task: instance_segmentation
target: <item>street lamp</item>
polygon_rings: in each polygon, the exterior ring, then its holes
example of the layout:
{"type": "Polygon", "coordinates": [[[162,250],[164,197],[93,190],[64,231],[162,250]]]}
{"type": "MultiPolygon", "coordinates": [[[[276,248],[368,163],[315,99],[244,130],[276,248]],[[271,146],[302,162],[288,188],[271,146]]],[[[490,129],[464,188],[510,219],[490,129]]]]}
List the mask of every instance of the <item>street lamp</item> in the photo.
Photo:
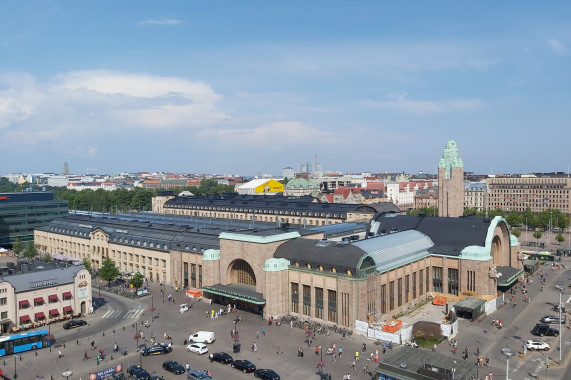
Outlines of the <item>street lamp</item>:
{"type": "Polygon", "coordinates": [[[502,354],[506,355],[506,374],[505,379],[508,380],[509,380],[508,376],[509,372],[509,359],[510,357],[515,355],[515,351],[507,347],[501,350],[502,354]]]}
{"type": "Polygon", "coordinates": [[[562,301],[562,292],[564,288],[564,287],[560,285],[556,285],[556,287],[559,291],[560,292],[559,303],[559,363],[561,363],[562,357],[562,325],[561,321],[562,301]]]}
{"type": "Polygon", "coordinates": [[[14,375],[14,379],[17,379],[18,375],[17,374],[17,357],[18,356],[14,355],[15,362],[14,375]]]}

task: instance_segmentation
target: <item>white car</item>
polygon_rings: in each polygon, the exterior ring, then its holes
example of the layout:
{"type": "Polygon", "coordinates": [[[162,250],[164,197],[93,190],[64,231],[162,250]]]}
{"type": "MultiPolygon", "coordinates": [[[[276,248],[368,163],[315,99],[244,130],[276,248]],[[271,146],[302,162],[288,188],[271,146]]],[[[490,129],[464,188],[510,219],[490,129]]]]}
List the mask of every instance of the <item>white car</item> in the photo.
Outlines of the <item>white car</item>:
{"type": "Polygon", "coordinates": [[[189,310],[189,308],[187,304],[181,304],[180,307],[180,312],[181,314],[189,310]]]}
{"type": "Polygon", "coordinates": [[[208,352],[208,349],[206,345],[202,343],[191,343],[193,344],[189,344],[186,348],[188,351],[193,352],[200,355],[204,354],[208,352]]]}
{"type": "Polygon", "coordinates": [[[548,343],[534,340],[527,340],[525,343],[525,347],[529,350],[531,351],[536,350],[544,350],[546,351],[550,349],[550,345],[548,343]]]}

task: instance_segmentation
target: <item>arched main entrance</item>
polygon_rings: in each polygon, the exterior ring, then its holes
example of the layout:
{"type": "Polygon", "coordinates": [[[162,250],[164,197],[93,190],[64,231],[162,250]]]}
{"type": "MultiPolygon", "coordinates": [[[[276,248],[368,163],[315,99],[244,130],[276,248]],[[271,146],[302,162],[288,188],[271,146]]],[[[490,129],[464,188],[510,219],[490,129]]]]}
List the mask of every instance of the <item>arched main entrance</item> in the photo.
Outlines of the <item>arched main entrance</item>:
{"type": "Polygon", "coordinates": [[[502,265],[502,242],[500,236],[497,235],[493,237],[491,248],[491,255],[493,259],[494,264],[498,265],[502,265]]]}
{"type": "Polygon", "coordinates": [[[229,283],[238,283],[253,286],[255,287],[256,283],[256,279],[255,274],[251,266],[244,260],[240,259],[234,261],[230,267],[229,279],[229,283]]]}

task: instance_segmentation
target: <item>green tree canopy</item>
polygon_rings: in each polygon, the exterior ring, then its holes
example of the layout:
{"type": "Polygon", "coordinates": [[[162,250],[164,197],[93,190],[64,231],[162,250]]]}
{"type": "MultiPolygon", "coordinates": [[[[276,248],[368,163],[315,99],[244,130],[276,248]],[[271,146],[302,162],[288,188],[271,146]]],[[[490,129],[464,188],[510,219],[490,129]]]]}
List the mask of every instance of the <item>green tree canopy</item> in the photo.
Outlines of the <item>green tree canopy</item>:
{"type": "Polygon", "coordinates": [[[521,232],[518,228],[514,228],[511,230],[511,234],[518,238],[521,236],[521,232]]]}
{"type": "Polygon", "coordinates": [[[508,215],[506,218],[506,220],[510,226],[516,226],[521,224],[522,222],[522,218],[521,214],[516,211],[517,210],[512,210],[508,215]]]}
{"type": "Polygon", "coordinates": [[[565,239],[562,233],[558,233],[556,236],[556,240],[561,244],[565,239]]]}
{"type": "Polygon", "coordinates": [[[22,242],[18,236],[12,246],[13,251],[18,257],[22,251],[24,251],[25,248],[22,242]]]}
{"type": "Polygon", "coordinates": [[[34,242],[30,242],[26,247],[25,251],[24,252],[24,257],[29,258],[33,258],[37,256],[38,254],[38,252],[36,246],[32,243],[34,242]]]}
{"type": "Polygon", "coordinates": [[[116,279],[120,274],[119,270],[116,266],[114,261],[107,257],[103,260],[101,267],[100,265],[99,269],[98,274],[101,279],[108,282],[110,286],[111,281],[116,279]]]}
{"type": "Polygon", "coordinates": [[[92,269],[92,266],[90,260],[86,257],[84,257],[82,261],[82,264],[90,273],[92,269]]]}
{"type": "Polygon", "coordinates": [[[537,238],[535,239],[540,239],[542,237],[542,233],[540,231],[536,231],[533,233],[533,237],[537,238]]]}
{"type": "Polygon", "coordinates": [[[138,289],[142,287],[144,279],[142,274],[138,272],[137,272],[131,279],[129,283],[136,289],[138,289]]]}

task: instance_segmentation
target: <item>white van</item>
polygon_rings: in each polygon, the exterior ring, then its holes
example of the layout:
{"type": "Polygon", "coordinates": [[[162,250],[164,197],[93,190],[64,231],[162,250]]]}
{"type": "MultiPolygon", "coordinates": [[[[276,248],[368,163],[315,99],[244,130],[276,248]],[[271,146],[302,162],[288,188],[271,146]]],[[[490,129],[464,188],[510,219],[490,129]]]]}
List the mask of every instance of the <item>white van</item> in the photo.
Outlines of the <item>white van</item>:
{"type": "Polygon", "coordinates": [[[215,340],[215,336],[213,332],[205,331],[199,331],[189,336],[189,343],[213,343],[215,340]]]}

